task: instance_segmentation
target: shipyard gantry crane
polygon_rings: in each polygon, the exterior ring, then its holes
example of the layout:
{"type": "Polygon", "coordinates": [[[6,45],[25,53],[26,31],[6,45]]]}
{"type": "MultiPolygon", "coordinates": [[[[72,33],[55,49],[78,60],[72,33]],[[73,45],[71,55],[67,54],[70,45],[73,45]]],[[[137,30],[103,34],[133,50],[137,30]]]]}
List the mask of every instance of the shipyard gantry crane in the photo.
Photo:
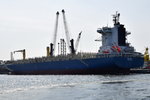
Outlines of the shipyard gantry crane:
{"type": "Polygon", "coordinates": [[[21,50],[17,50],[12,53],[21,52],[23,56],[23,60],[25,60],[26,56],[26,54],[25,49],[21,50]]]}

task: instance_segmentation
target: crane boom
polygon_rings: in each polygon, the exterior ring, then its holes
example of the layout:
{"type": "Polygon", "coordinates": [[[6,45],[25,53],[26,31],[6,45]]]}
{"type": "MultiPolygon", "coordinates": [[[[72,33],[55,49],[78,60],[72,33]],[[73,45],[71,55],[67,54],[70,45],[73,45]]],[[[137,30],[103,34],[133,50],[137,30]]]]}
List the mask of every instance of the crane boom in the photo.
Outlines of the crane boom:
{"type": "Polygon", "coordinates": [[[18,52],[21,52],[23,55],[23,59],[24,61],[26,57],[26,53],[24,48],[23,50],[19,50],[13,52],[15,53],[18,52]]]}
{"type": "Polygon", "coordinates": [[[56,46],[57,32],[58,28],[58,24],[59,12],[57,11],[56,15],[56,19],[54,31],[53,43],[50,44],[50,55],[53,56],[55,52],[56,46]]]}
{"type": "Polygon", "coordinates": [[[54,32],[54,37],[53,41],[54,47],[54,51],[52,52],[55,52],[56,44],[57,35],[58,25],[59,12],[57,12],[56,15],[56,20],[54,32]]]}
{"type": "Polygon", "coordinates": [[[82,30],[79,34],[75,44],[75,51],[77,51],[79,43],[81,36],[82,30]]]}
{"type": "Polygon", "coordinates": [[[70,36],[67,24],[65,13],[64,9],[62,10],[63,18],[64,26],[66,35],[67,43],[69,50],[71,51],[70,45],[71,47],[70,42],[70,36]]]}

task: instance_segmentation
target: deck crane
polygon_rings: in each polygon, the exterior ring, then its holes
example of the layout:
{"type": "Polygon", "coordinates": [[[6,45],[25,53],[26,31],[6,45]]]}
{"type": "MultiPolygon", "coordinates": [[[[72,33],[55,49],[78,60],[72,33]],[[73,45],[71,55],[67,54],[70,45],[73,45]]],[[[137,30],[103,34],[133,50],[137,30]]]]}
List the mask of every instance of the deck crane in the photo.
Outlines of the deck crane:
{"type": "Polygon", "coordinates": [[[13,53],[20,52],[23,54],[23,59],[24,61],[26,57],[26,53],[24,48],[23,50],[18,50],[13,52],[13,53]]]}
{"type": "Polygon", "coordinates": [[[75,44],[75,51],[77,51],[79,43],[81,36],[82,30],[79,34],[75,44]]]}
{"type": "Polygon", "coordinates": [[[50,56],[53,56],[55,52],[56,46],[57,32],[58,28],[58,24],[59,12],[57,10],[56,16],[56,20],[55,24],[54,33],[53,43],[50,43],[50,56]]]}
{"type": "Polygon", "coordinates": [[[67,24],[65,13],[64,9],[62,10],[63,18],[64,26],[66,35],[67,43],[69,49],[71,53],[71,54],[75,54],[74,44],[74,40],[69,38],[71,37],[70,36],[67,24]]]}

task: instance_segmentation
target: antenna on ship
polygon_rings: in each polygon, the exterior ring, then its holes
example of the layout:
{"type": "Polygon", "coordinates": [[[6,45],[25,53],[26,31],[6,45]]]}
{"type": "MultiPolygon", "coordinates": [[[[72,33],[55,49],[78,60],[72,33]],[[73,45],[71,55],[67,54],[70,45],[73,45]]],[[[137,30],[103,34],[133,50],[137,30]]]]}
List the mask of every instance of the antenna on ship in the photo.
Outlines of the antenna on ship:
{"type": "Polygon", "coordinates": [[[114,25],[121,24],[119,22],[120,14],[119,12],[118,14],[117,10],[115,15],[113,15],[113,19],[114,25]]]}

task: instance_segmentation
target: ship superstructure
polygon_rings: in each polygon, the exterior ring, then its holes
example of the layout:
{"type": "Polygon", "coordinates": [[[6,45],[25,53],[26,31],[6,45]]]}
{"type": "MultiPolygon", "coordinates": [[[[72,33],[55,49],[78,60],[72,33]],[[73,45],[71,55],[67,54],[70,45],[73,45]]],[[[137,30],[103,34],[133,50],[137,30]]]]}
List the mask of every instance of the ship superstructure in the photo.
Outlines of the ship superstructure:
{"type": "Polygon", "coordinates": [[[135,48],[129,45],[131,44],[127,43],[127,41],[126,36],[131,34],[131,33],[126,31],[126,29],[123,24],[120,24],[119,19],[120,15],[119,13],[115,13],[117,14],[113,15],[114,27],[111,27],[113,28],[107,26],[105,27],[100,28],[96,31],[102,35],[102,46],[100,48],[99,52],[102,53],[131,53],[135,52],[134,49],[135,48]]]}
{"type": "MultiPolygon", "coordinates": [[[[137,68],[143,66],[144,60],[143,56],[141,53],[135,52],[134,47],[130,46],[130,45],[126,40],[126,36],[130,34],[130,32],[127,32],[126,29],[122,23],[121,25],[119,21],[120,13],[115,13],[117,14],[113,15],[114,27],[103,27],[98,29],[97,32],[101,34],[102,40],[102,45],[99,49],[97,53],[76,53],[73,45],[73,40],[72,40],[70,48],[71,54],[66,55],[62,55],[52,56],[54,54],[50,54],[51,56],[36,58],[27,59],[14,61],[9,61],[5,62],[5,63],[9,69],[11,69],[14,74],[91,74],[112,73],[118,73],[129,72],[130,68],[137,68]]],[[[53,46],[51,47],[52,51],[53,51],[53,46]]],[[[48,54],[46,55],[49,55],[49,51],[47,52],[48,54]]],[[[49,49],[50,48],[46,49],[49,50],[49,49]]]]}

